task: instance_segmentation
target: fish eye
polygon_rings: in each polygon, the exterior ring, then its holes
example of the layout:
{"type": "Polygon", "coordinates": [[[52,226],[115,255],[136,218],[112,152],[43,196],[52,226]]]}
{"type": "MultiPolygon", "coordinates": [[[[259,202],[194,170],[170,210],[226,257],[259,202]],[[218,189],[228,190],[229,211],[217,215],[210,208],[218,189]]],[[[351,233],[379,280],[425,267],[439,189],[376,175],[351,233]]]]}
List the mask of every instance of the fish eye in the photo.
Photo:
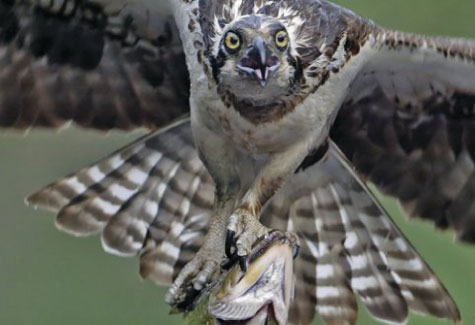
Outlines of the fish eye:
{"type": "Polygon", "coordinates": [[[226,48],[232,52],[234,52],[238,50],[240,48],[241,44],[241,39],[239,35],[235,32],[231,31],[228,31],[225,36],[224,43],[226,48]]]}
{"type": "Polygon", "coordinates": [[[288,45],[289,43],[289,39],[288,34],[285,30],[281,30],[277,32],[275,36],[275,42],[277,46],[280,50],[284,50],[288,45]]]}

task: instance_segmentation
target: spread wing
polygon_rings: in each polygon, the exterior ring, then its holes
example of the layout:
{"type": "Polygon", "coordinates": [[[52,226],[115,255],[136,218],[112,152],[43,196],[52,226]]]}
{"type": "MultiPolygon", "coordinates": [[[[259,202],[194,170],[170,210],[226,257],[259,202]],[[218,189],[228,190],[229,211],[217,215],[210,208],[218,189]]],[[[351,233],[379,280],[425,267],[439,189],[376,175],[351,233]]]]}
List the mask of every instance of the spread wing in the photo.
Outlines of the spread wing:
{"type": "Polygon", "coordinates": [[[376,55],[362,70],[354,82],[331,130],[331,137],[365,179],[372,182],[385,193],[397,197],[409,215],[430,220],[439,228],[454,228],[458,239],[470,242],[475,242],[475,45],[475,41],[456,39],[430,38],[388,31],[382,31],[377,34],[374,48],[376,55]]]}
{"type": "Polygon", "coordinates": [[[145,126],[151,128],[159,127],[188,112],[189,79],[183,52],[173,18],[167,8],[159,1],[117,1],[73,0],[27,1],[14,0],[0,2],[0,127],[25,128],[33,126],[57,127],[72,121],[82,126],[108,130],[113,128],[128,129],[145,126]]]}
{"type": "Polygon", "coordinates": [[[262,216],[263,223],[271,227],[295,232],[299,238],[301,247],[295,262],[295,303],[291,305],[289,319],[292,324],[309,324],[317,313],[326,324],[356,324],[357,314],[357,295],[373,317],[392,324],[401,324],[407,321],[409,310],[459,322],[460,316],[456,304],[422,258],[401,233],[384,210],[352,169],[337,147],[331,143],[327,154],[319,164],[310,164],[297,171],[264,208],[262,216]]]}
{"type": "MultiPolygon", "coordinates": [[[[329,324],[355,324],[357,312],[356,295],[360,296],[364,304],[374,317],[400,323],[407,318],[409,309],[457,321],[460,317],[454,302],[437,278],[403,236],[354,173],[334,145],[330,145],[330,151],[320,164],[308,162],[301,167],[263,209],[262,220],[266,226],[296,232],[301,244],[301,250],[295,262],[296,292],[290,315],[294,324],[308,324],[318,314],[329,324]]],[[[170,285],[181,269],[194,255],[202,244],[207,229],[214,196],[214,184],[194,148],[189,119],[182,119],[165,128],[161,128],[94,164],[49,185],[27,198],[30,204],[51,210],[57,214],[56,225],[62,230],[77,236],[101,235],[103,247],[107,252],[124,256],[138,256],[140,260],[140,275],[159,284],[170,285]]]]}
{"type": "Polygon", "coordinates": [[[101,234],[103,247],[107,252],[123,256],[140,256],[140,276],[150,278],[157,283],[169,285],[184,265],[190,260],[201,245],[207,227],[214,196],[214,185],[211,179],[194,148],[190,125],[187,119],[182,119],[135,142],[92,165],[55,182],[42,189],[28,198],[29,204],[51,210],[57,214],[56,224],[59,229],[76,236],[85,236],[101,234]]]}

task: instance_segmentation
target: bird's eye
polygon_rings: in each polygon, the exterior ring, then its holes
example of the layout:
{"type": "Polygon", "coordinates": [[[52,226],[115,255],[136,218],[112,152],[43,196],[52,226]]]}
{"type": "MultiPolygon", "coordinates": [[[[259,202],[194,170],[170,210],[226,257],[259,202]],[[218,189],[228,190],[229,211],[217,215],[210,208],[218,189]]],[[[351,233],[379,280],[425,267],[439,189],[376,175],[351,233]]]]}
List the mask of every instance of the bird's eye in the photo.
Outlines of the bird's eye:
{"type": "Polygon", "coordinates": [[[240,48],[241,44],[241,40],[238,34],[237,34],[234,32],[230,31],[226,33],[226,34],[224,43],[227,49],[232,51],[236,51],[240,48]]]}
{"type": "Polygon", "coordinates": [[[278,48],[282,50],[284,50],[287,46],[289,42],[289,40],[288,33],[284,30],[280,30],[282,31],[277,32],[275,36],[275,42],[278,48]]]}

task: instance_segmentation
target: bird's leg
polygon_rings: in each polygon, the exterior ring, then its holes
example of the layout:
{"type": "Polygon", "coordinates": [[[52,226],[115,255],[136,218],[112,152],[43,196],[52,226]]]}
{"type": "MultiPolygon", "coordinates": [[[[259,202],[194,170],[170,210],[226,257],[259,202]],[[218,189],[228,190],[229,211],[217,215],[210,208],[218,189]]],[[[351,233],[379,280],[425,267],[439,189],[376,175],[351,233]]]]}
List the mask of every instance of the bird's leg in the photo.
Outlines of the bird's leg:
{"type": "Polygon", "coordinates": [[[206,129],[198,129],[195,133],[195,141],[201,158],[215,182],[216,187],[214,207],[210,220],[209,227],[202,246],[190,262],[186,264],[177,277],[167,293],[166,300],[171,306],[181,311],[191,309],[196,298],[202,289],[219,276],[222,262],[225,258],[226,228],[229,216],[234,209],[240,185],[239,178],[235,168],[234,150],[231,144],[226,142],[222,137],[218,137],[206,129]]]}
{"type": "Polygon", "coordinates": [[[245,194],[238,207],[231,216],[229,222],[226,243],[226,255],[231,258],[237,255],[240,258],[245,257],[252,250],[252,246],[258,238],[267,234],[270,230],[259,222],[261,208],[280,188],[290,174],[294,173],[309,151],[309,147],[308,142],[303,142],[293,146],[282,152],[273,155],[263,167],[258,174],[252,185],[245,194]]]}
{"type": "Polygon", "coordinates": [[[215,203],[216,207],[214,213],[211,218],[209,228],[202,246],[190,262],[187,263],[174,281],[167,294],[165,299],[168,304],[181,311],[188,310],[193,307],[195,300],[203,288],[213,281],[217,279],[220,273],[222,260],[225,258],[225,235],[227,219],[234,205],[234,200],[231,201],[221,201],[215,203]]]}

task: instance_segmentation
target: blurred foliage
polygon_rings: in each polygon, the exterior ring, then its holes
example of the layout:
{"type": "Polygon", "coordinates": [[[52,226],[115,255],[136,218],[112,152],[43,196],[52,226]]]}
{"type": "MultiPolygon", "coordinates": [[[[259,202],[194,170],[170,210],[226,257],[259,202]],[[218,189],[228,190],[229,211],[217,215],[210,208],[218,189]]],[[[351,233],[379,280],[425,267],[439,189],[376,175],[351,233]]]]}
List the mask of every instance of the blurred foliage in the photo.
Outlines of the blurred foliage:
{"type": "MultiPolygon", "coordinates": [[[[18,133],[0,131],[0,324],[66,324],[70,325],[81,324],[178,324],[182,322],[180,316],[169,316],[167,306],[163,301],[165,289],[156,287],[148,281],[141,281],[137,274],[138,265],[134,259],[123,259],[103,253],[98,237],[82,240],[75,239],[55,230],[51,213],[34,210],[23,205],[23,197],[55,179],[91,163],[136,138],[138,134],[111,133],[107,136],[97,133],[75,129],[70,129],[59,133],[52,131],[31,131],[26,137],[18,133]]],[[[475,37],[475,0],[403,0],[391,1],[369,0],[339,0],[338,3],[350,8],[384,26],[420,33],[475,37]]],[[[473,307],[475,296],[475,248],[454,244],[450,233],[441,234],[435,231],[431,225],[405,219],[394,201],[385,200],[386,207],[410,240],[440,277],[459,305],[465,324],[475,324],[475,311],[473,307]]],[[[409,324],[430,325],[448,323],[430,318],[412,315],[409,324]]],[[[378,324],[369,318],[362,307],[358,324],[378,324]]]]}

